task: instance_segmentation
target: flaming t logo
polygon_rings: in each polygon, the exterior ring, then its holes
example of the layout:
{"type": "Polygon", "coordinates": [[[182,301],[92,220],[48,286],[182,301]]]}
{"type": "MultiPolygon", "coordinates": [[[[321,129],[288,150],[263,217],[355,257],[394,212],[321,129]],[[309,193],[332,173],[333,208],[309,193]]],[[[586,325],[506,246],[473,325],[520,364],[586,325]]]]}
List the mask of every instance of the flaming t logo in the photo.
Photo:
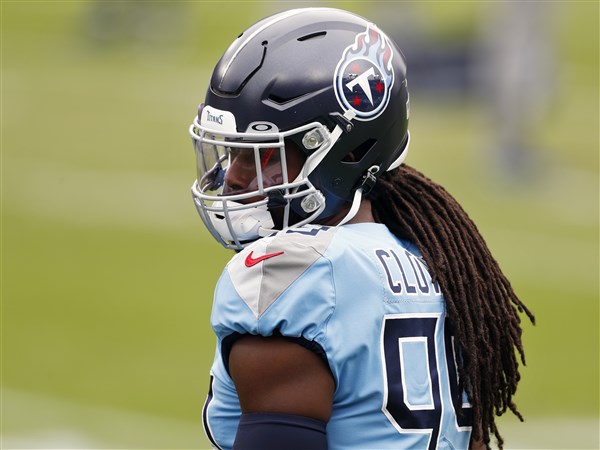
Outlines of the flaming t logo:
{"type": "Polygon", "coordinates": [[[354,43],[346,48],[336,68],[334,78],[334,84],[336,96],[343,110],[353,110],[358,120],[372,120],[381,114],[388,104],[390,91],[394,82],[394,74],[392,66],[393,52],[388,38],[372,24],[368,24],[366,31],[357,35],[354,43]]]}

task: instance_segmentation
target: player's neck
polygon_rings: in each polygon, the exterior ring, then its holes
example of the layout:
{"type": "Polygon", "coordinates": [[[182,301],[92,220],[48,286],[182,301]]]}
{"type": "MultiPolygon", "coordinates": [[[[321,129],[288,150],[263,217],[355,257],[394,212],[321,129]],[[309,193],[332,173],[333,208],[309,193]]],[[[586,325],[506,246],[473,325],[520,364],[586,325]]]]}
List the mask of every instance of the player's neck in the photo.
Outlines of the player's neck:
{"type": "Polygon", "coordinates": [[[370,200],[363,198],[357,214],[348,222],[349,224],[356,223],[375,222],[372,212],[372,208],[370,200]]]}
{"type": "MultiPolygon", "coordinates": [[[[372,214],[371,203],[368,199],[363,198],[360,205],[358,210],[354,217],[347,222],[348,224],[359,223],[371,222],[375,222],[374,218],[372,214]]],[[[339,224],[349,211],[350,207],[346,207],[348,208],[344,208],[334,215],[330,217],[322,223],[324,225],[335,226],[339,224]]]]}

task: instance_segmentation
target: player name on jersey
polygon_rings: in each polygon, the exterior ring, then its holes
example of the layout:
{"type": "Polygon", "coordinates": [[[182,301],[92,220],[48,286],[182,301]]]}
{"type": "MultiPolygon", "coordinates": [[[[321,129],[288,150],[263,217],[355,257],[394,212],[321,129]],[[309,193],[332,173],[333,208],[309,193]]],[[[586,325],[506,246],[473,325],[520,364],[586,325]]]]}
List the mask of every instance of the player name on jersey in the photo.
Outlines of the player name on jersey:
{"type": "Polygon", "coordinates": [[[375,253],[379,261],[382,265],[387,276],[388,286],[393,294],[414,295],[439,295],[441,291],[438,283],[432,281],[429,271],[423,259],[414,255],[406,250],[399,252],[389,249],[376,249],[375,253]]]}

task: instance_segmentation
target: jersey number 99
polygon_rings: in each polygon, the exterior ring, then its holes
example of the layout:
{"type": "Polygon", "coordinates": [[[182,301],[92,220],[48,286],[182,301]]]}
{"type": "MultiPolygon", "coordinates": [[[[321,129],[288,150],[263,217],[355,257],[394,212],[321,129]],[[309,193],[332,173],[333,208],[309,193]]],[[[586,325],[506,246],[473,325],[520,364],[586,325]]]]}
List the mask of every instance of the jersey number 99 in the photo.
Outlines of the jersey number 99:
{"type": "Polygon", "coordinates": [[[439,330],[441,313],[426,314],[395,314],[385,316],[381,338],[383,361],[383,372],[385,385],[383,411],[398,432],[429,435],[427,450],[436,449],[442,424],[442,413],[450,408],[454,412],[456,432],[470,432],[472,423],[472,410],[463,395],[458,392],[458,377],[453,339],[448,329],[445,329],[442,337],[439,330]],[[446,364],[438,364],[439,357],[444,355],[446,364]]]}

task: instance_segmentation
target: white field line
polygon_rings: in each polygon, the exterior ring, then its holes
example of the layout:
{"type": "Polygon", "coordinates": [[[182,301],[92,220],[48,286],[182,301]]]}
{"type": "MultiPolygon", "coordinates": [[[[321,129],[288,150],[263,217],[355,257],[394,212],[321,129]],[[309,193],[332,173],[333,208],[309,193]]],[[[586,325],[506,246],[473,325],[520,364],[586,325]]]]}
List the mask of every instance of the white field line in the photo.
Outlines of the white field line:
{"type": "MultiPolygon", "coordinates": [[[[3,389],[2,449],[149,449],[165,448],[174,449],[205,449],[209,447],[201,429],[200,416],[197,422],[170,419],[113,408],[82,404],[57,398],[7,389],[3,389]]],[[[537,449],[556,450],[599,449],[599,417],[549,417],[545,418],[527,418],[525,424],[510,420],[501,420],[500,427],[507,450],[530,450],[537,449]]]]}
{"type": "Polygon", "coordinates": [[[500,432],[505,441],[505,449],[510,450],[576,450],[591,449],[596,450],[600,448],[600,417],[551,416],[547,417],[526,417],[525,422],[521,423],[511,419],[501,420],[499,426],[500,432]]]}
{"type": "Polygon", "coordinates": [[[56,397],[3,388],[2,393],[2,428],[0,448],[5,449],[149,449],[210,449],[201,425],[201,411],[202,405],[198,405],[198,421],[188,421],[130,411],[118,408],[81,403],[56,397]]]}
{"type": "MultiPolygon", "coordinates": [[[[195,177],[193,165],[188,172],[172,172],[152,173],[143,171],[76,169],[64,164],[37,161],[32,158],[5,155],[2,170],[3,183],[2,202],[5,210],[43,218],[85,225],[129,225],[153,228],[179,229],[192,227],[196,220],[194,207],[191,199],[190,188],[195,177]]],[[[596,225],[598,221],[598,174],[587,171],[577,171],[572,169],[554,168],[537,187],[514,194],[528,199],[546,212],[554,220],[570,225],[596,225]]]]}
{"type": "Polygon", "coordinates": [[[194,179],[193,166],[187,174],[165,172],[159,175],[141,171],[83,170],[57,164],[35,164],[21,158],[4,158],[2,203],[5,213],[12,211],[26,216],[85,226],[116,226],[178,231],[193,229],[195,225],[200,225],[191,197],[190,188],[194,179]]]}

